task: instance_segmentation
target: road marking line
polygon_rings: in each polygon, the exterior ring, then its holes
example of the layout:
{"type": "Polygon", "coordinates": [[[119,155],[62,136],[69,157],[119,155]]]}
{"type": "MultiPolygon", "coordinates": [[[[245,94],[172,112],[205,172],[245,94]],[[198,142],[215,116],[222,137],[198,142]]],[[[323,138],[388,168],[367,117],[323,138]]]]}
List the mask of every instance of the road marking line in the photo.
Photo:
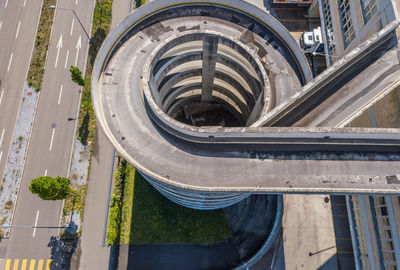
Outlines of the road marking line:
{"type": "Polygon", "coordinates": [[[50,141],[50,146],[49,150],[51,151],[52,149],[53,143],[55,132],[55,128],[53,128],[52,132],[51,143],[50,141]]]}
{"type": "Polygon", "coordinates": [[[46,265],[46,270],[50,270],[51,268],[51,264],[52,260],[50,259],[48,259],[46,265]]]}
{"type": "Polygon", "coordinates": [[[11,70],[10,69],[11,63],[13,58],[13,54],[12,52],[10,58],[7,71],[11,70]]]}
{"type": "Polygon", "coordinates": [[[3,152],[1,150],[0,155],[0,163],[1,161],[3,152]]]}
{"type": "Polygon", "coordinates": [[[24,0],[23,6],[24,8],[26,4],[26,0],[24,0]]]}
{"type": "Polygon", "coordinates": [[[77,42],[76,49],[77,49],[75,61],[75,68],[77,65],[78,58],[79,52],[80,47],[81,49],[81,35],[80,35],[78,40],[77,42]]]}
{"type": "Polygon", "coordinates": [[[23,259],[22,262],[21,266],[21,270],[26,270],[27,263],[27,259],[23,259]]]}
{"type": "Polygon", "coordinates": [[[67,50],[66,58],[64,66],[65,69],[67,66],[67,65],[69,54],[69,50],[67,50]]]}
{"type": "Polygon", "coordinates": [[[15,38],[17,38],[19,33],[21,22],[22,21],[19,21],[16,33],[15,38]]]}
{"type": "Polygon", "coordinates": [[[39,260],[38,265],[38,266],[37,270],[42,270],[43,264],[43,260],[39,260]]]}
{"type": "Polygon", "coordinates": [[[78,0],[76,0],[75,3],[76,6],[78,4],[78,0]]]}
{"type": "Polygon", "coordinates": [[[6,9],[8,5],[8,0],[6,0],[5,7],[6,9]]]}
{"type": "Polygon", "coordinates": [[[5,270],[9,270],[11,265],[11,261],[13,261],[11,259],[7,259],[6,262],[5,270]]]}
{"type": "Polygon", "coordinates": [[[0,104],[1,104],[4,92],[4,89],[3,89],[0,96],[0,104]]]}
{"type": "Polygon", "coordinates": [[[60,50],[62,47],[62,35],[60,35],[60,38],[58,42],[56,48],[57,46],[57,53],[55,63],[55,68],[57,67],[58,59],[60,50]]]}
{"type": "Polygon", "coordinates": [[[36,259],[35,261],[35,259],[31,259],[30,261],[30,265],[29,270],[34,270],[35,266],[36,259]]]}
{"type": "Polygon", "coordinates": [[[44,173],[44,176],[47,176],[47,171],[48,173],[47,168],[44,173]]]}
{"type": "Polygon", "coordinates": [[[58,106],[60,104],[63,90],[63,86],[61,83],[61,86],[58,100],[58,106]]]}
{"type": "Polygon", "coordinates": [[[38,221],[39,214],[39,210],[38,209],[36,216],[34,228],[33,232],[32,237],[35,237],[36,229],[38,221]]]}
{"type": "Polygon", "coordinates": [[[73,18],[71,26],[70,35],[71,36],[72,36],[74,25],[74,18],[73,18]]]}
{"type": "Polygon", "coordinates": [[[4,137],[5,129],[3,129],[2,132],[2,134],[0,138],[0,147],[2,145],[3,137],[4,137]]]}
{"type": "Polygon", "coordinates": [[[15,259],[14,262],[13,266],[13,270],[18,270],[19,263],[19,259],[15,259]]]}
{"type": "Polygon", "coordinates": [[[0,21],[0,30],[2,26],[2,21],[0,21]]]}

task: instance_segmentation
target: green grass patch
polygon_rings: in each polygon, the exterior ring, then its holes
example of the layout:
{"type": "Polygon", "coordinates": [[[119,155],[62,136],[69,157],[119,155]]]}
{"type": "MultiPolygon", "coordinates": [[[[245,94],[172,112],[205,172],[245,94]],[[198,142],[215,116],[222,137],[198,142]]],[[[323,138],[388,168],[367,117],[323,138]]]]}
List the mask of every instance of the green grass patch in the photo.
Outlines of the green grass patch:
{"type": "Polygon", "coordinates": [[[231,229],[222,210],[205,211],[195,210],[180,206],[172,202],[163,196],[156,190],[136,171],[128,163],[127,167],[131,167],[125,181],[122,211],[122,216],[120,242],[122,244],[190,244],[213,243],[228,237],[232,234],[231,229]]]}
{"type": "Polygon", "coordinates": [[[27,77],[28,83],[38,91],[41,89],[42,82],[45,68],[44,66],[46,62],[46,57],[49,43],[50,35],[54,17],[54,9],[48,8],[52,5],[56,5],[56,0],[43,0],[40,19],[36,37],[35,42],[33,53],[27,77]]]}

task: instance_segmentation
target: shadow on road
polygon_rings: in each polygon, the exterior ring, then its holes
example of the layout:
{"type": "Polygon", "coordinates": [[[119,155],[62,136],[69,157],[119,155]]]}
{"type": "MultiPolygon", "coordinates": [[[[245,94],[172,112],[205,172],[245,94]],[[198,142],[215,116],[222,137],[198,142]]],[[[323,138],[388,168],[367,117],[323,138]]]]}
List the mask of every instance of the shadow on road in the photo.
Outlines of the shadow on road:
{"type": "MultiPolygon", "coordinates": [[[[64,269],[68,270],[71,269],[71,259],[77,247],[78,242],[78,238],[74,237],[69,238],[67,237],[58,237],[52,236],[48,245],[51,251],[51,260],[52,258],[51,269],[53,270],[64,269]]],[[[71,230],[76,230],[76,225],[71,222],[71,223],[66,231],[71,230]]],[[[72,235],[70,231],[64,235],[72,235]]]]}

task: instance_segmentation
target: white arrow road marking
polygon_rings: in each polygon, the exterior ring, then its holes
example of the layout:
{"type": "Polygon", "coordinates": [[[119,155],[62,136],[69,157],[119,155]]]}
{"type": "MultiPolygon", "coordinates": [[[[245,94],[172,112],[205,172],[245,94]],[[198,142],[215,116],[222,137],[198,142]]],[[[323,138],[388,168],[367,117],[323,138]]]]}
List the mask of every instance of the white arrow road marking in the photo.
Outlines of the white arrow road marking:
{"type": "Polygon", "coordinates": [[[75,61],[75,66],[77,66],[78,57],[79,53],[79,49],[81,48],[81,36],[80,34],[76,47],[77,51],[75,61]]]}
{"type": "Polygon", "coordinates": [[[39,215],[39,211],[38,209],[36,216],[34,228],[32,237],[35,237],[36,229],[39,215]]]}
{"type": "Polygon", "coordinates": [[[69,50],[67,50],[66,58],[64,66],[65,69],[67,66],[67,65],[69,54],[69,50]]]}
{"type": "Polygon", "coordinates": [[[7,71],[11,70],[10,69],[11,63],[13,58],[13,54],[12,52],[10,58],[7,71]]]}
{"type": "Polygon", "coordinates": [[[62,95],[63,87],[63,85],[61,85],[59,96],[58,101],[58,106],[60,104],[62,95]]]}
{"type": "Polygon", "coordinates": [[[53,144],[53,143],[55,132],[55,128],[53,128],[52,133],[50,145],[49,149],[51,152],[53,144]]]}
{"type": "Polygon", "coordinates": [[[62,35],[61,33],[59,40],[57,44],[57,53],[55,63],[55,67],[57,67],[58,59],[60,50],[62,47],[62,35]]]}
{"type": "Polygon", "coordinates": [[[4,89],[3,89],[0,96],[0,104],[1,104],[4,92],[4,89]]]}
{"type": "Polygon", "coordinates": [[[22,21],[19,21],[16,33],[15,38],[17,38],[19,33],[21,22],[22,21]]]}
{"type": "Polygon", "coordinates": [[[74,19],[73,17],[72,21],[70,33],[70,36],[72,36],[74,25],[74,19]]]}
{"type": "Polygon", "coordinates": [[[4,137],[5,129],[3,129],[2,134],[0,138],[0,145],[1,147],[2,143],[4,137]]]}

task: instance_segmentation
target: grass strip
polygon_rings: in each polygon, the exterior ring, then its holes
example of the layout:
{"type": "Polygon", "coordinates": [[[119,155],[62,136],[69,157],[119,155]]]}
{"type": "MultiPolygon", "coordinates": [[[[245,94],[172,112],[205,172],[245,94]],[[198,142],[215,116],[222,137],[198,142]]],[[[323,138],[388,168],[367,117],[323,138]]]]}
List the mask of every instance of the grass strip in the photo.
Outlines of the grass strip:
{"type": "MultiPolygon", "coordinates": [[[[114,202],[114,212],[113,216],[121,220],[120,225],[120,229],[113,229],[113,232],[119,233],[119,244],[192,244],[215,243],[232,235],[231,229],[222,210],[205,211],[192,209],[180,206],[167,199],[151,186],[130,164],[125,164],[123,181],[118,183],[122,183],[123,187],[119,186],[114,191],[123,190],[123,196],[117,196],[113,197],[122,200],[122,206],[114,202]]],[[[119,222],[113,222],[113,226],[117,226],[119,222]]]]}
{"type": "MultiPolygon", "coordinates": [[[[87,177],[87,181],[89,180],[91,167],[91,162],[93,150],[93,145],[96,129],[96,119],[91,98],[91,78],[93,66],[97,53],[101,45],[108,33],[111,21],[111,14],[112,0],[97,0],[95,6],[93,17],[92,34],[90,44],[85,76],[85,84],[82,89],[81,104],[79,114],[79,119],[78,138],[83,145],[89,145],[90,149],[89,164],[87,177]]],[[[87,184],[79,187],[74,187],[75,191],[79,192],[79,201],[75,203],[71,202],[78,200],[72,195],[68,195],[66,199],[63,211],[64,215],[68,214],[74,211],[80,212],[81,221],[83,220],[84,208],[87,188],[87,184]]]]}
{"type": "Polygon", "coordinates": [[[115,179],[113,191],[110,204],[109,216],[107,232],[106,239],[106,243],[110,245],[114,245],[120,241],[121,229],[121,225],[123,206],[123,200],[126,180],[129,176],[132,169],[132,167],[128,165],[126,161],[122,159],[120,159],[117,172],[115,174],[115,179]]]}
{"type": "Polygon", "coordinates": [[[43,0],[40,19],[35,41],[35,43],[32,57],[28,72],[28,84],[36,89],[36,91],[40,91],[42,83],[45,68],[46,58],[49,42],[51,30],[53,22],[55,9],[48,8],[52,5],[56,5],[56,0],[43,0]]]}

